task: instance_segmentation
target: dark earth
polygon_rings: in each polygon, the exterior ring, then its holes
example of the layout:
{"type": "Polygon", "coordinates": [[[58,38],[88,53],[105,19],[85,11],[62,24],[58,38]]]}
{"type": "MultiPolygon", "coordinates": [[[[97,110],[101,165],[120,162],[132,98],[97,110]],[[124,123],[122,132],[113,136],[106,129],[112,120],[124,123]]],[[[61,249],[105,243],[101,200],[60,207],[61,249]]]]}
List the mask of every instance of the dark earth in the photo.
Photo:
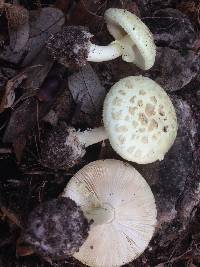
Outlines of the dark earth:
{"type": "MultiPolygon", "coordinates": [[[[73,162],[64,170],[55,162],[50,166],[48,159],[61,148],[54,147],[48,152],[43,149],[48,136],[56,129],[62,133],[66,126],[82,130],[102,125],[102,106],[106,93],[115,82],[124,77],[141,74],[156,80],[167,91],[176,109],[179,127],[175,142],[163,161],[145,165],[132,164],[145,178],[151,187],[155,197],[158,211],[158,222],[155,233],[146,251],[136,260],[126,265],[130,267],[200,267],[200,72],[200,0],[55,0],[34,0],[22,0],[20,1],[0,1],[0,267],[61,267],[84,266],[72,257],[53,261],[39,251],[33,251],[33,247],[21,240],[30,222],[30,213],[39,205],[58,197],[72,176],[84,165],[97,159],[112,158],[121,159],[111,148],[108,141],[89,147],[84,156],[73,162]],[[112,39],[107,30],[103,18],[104,11],[110,7],[125,8],[140,17],[152,31],[157,47],[156,64],[147,72],[142,71],[133,65],[119,59],[101,63],[92,63],[80,68],[67,68],[50,57],[45,46],[49,37],[60,31],[64,25],[80,25],[87,28],[93,36],[92,41],[97,44],[108,44],[112,39]]],[[[87,234],[83,230],[85,238],[87,234]]]]}

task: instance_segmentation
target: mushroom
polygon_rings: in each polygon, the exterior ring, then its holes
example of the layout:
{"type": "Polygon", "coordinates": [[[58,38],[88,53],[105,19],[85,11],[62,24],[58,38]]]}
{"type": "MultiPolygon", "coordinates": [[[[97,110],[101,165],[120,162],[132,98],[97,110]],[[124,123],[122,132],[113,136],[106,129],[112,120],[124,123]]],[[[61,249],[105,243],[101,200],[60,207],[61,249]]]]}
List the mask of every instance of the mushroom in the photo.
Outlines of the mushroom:
{"type": "Polygon", "coordinates": [[[76,65],[81,66],[85,65],[87,61],[98,62],[111,60],[121,56],[124,61],[133,63],[143,70],[146,70],[152,67],[155,61],[156,49],[153,39],[153,36],[147,26],[135,15],[124,9],[110,8],[105,13],[105,21],[106,21],[108,30],[115,39],[115,41],[106,46],[99,46],[91,43],[92,34],[87,31],[84,27],[78,26],[72,26],[64,27],[62,31],[50,37],[47,43],[47,48],[50,54],[55,59],[66,65],[76,65]]]}
{"type": "Polygon", "coordinates": [[[94,267],[115,267],[120,266],[129,262],[140,256],[147,247],[153,235],[155,229],[157,212],[154,197],[148,184],[138,171],[130,165],[118,160],[107,159],[92,162],[85,166],[72,177],[64,191],[62,196],[71,198],[80,206],[88,220],[93,220],[94,222],[91,226],[88,237],[84,243],[80,248],[73,256],[84,264],[94,267]]]}
{"type": "Polygon", "coordinates": [[[31,245],[36,253],[40,254],[42,257],[51,259],[56,260],[65,258],[77,252],[86,239],[88,235],[90,224],[84,215],[82,211],[72,199],[66,198],[62,198],[55,199],[45,202],[41,204],[31,212],[28,219],[27,224],[22,234],[21,239],[25,242],[31,245]]]}
{"type": "Polygon", "coordinates": [[[113,149],[124,159],[141,164],[151,163],[157,160],[162,160],[174,142],[177,132],[177,119],[174,107],[167,93],[155,82],[149,78],[141,76],[129,76],[118,81],[110,90],[105,99],[104,104],[103,115],[104,127],[95,128],[91,130],[87,130],[82,132],[71,129],[66,135],[67,129],[62,134],[62,139],[57,138],[53,131],[51,134],[51,140],[55,139],[58,145],[51,146],[47,137],[43,151],[45,151],[43,159],[48,160],[48,155],[51,155],[51,159],[48,163],[49,166],[56,161],[67,167],[65,163],[74,162],[75,154],[78,159],[78,154],[82,156],[85,152],[85,148],[108,138],[113,149]],[[63,148],[58,151],[57,147],[63,148]],[[70,158],[74,159],[71,162],[70,158]]]}

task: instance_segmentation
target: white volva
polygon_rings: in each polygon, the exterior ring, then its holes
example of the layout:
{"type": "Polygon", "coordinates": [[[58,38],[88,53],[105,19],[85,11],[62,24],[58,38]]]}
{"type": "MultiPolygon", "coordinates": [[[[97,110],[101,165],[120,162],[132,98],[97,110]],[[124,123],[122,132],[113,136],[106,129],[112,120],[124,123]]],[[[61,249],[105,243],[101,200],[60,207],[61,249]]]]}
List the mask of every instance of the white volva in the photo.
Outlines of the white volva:
{"type": "Polygon", "coordinates": [[[139,256],[144,251],[153,235],[156,223],[156,216],[157,214],[154,197],[149,186],[139,172],[130,165],[117,160],[106,159],[108,160],[100,160],[89,164],[84,167],[74,175],[68,184],[63,194],[63,197],[69,197],[75,201],[82,209],[88,220],[93,219],[94,223],[92,224],[89,236],[78,252],[72,255],[77,259],[87,265],[94,267],[115,267],[120,266],[133,260],[139,256]]]}

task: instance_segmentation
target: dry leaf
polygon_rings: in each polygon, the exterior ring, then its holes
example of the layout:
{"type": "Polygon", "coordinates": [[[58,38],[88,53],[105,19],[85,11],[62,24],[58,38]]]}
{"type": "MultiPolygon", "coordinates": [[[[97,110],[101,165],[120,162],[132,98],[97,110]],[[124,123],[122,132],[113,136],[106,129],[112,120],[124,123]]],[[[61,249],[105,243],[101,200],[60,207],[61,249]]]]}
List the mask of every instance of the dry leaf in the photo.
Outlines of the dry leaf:
{"type": "Polygon", "coordinates": [[[61,10],[65,13],[67,12],[70,6],[70,2],[72,1],[68,0],[56,0],[55,5],[55,7],[61,10]]]}
{"type": "Polygon", "coordinates": [[[178,3],[177,8],[183,12],[183,13],[187,14],[192,21],[198,25],[200,25],[200,5],[199,1],[191,1],[186,0],[182,1],[179,5],[178,3]]]}
{"type": "MultiPolygon", "coordinates": [[[[12,63],[17,64],[22,62],[22,65],[25,66],[31,63],[39,53],[44,46],[47,40],[51,34],[58,32],[61,28],[65,21],[64,14],[58,9],[50,7],[44,8],[39,12],[37,11],[30,11],[30,29],[29,38],[24,47],[19,52],[17,44],[17,52],[13,50],[16,46],[16,43],[11,42],[10,46],[1,53],[0,58],[4,60],[12,63]]],[[[16,38],[12,40],[16,40],[18,42],[16,38]]]]}
{"type": "Polygon", "coordinates": [[[22,82],[27,77],[26,74],[22,73],[9,80],[7,83],[4,96],[3,97],[0,106],[0,113],[4,111],[4,109],[11,107],[14,102],[15,98],[15,93],[14,91],[22,82]]]}
{"type": "Polygon", "coordinates": [[[12,52],[13,53],[17,53],[21,51],[19,50],[23,50],[27,43],[29,38],[29,33],[30,29],[29,24],[29,20],[22,25],[18,26],[18,28],[16,29],[9,28],[10,44],[10,49],[12,52]]]}
{"type": "Polygon", "coordinates": [[[5,3],[4,5],[4,9],[6,13],[6,17],[8,22],[9,29],[10,28],[17,30],[17,29],[19,26],[24,24],[28,22],[29,20],[29,12],[27,9],[20,5],[11,4],[5,3]]]}
{"type": "MultiPolygon", "coordinates": [[[[19,137],[23,136],[22,137],[27,135],[35,124],[43,117],[48,113],[52,104],[53,103],[42,102],[44,103],[39,103],[37,99],[34,97],[29,97],[17,108],[16,108],[12,114],[9,122],[4,135],[3,140],[4,143],[15,143],[19,137]]],[[[19,159],[20,157],[21,151],[20,153],[19,151],[19,159]]]]}
{"type": "Polygon", "coordinates": [[[37,87],[32,86],[34,85],[33,81],[36,80],[37,82],[37,86],[38,86],[42,83],[46,76],[49,70],[49,69],[52,65],[50,61],[47,61],[46,57],[40,57],[40,61],[34,61],[39,63],[45,61],[44,65],[38,64],[29,67],[25,69],[16,76],[9,80],[8,81],[6,87],[5,92],[2,98],[2,100],[0,106],[0,113],[4,111],[4,109],[11,107],[13,105],[15,98],[15,94],[14,90],[25,80],[26,80],[25,84],[23,86],[25,89],[28,84],[29,86],[29,90],[31,86],[32,87],[36,89],[37,87]],[[47,63],[48,64],[47,71],[45,67],[47,63]],[[34,74],[38,74],[35,77],[34,74]],[[30,80],[32,81],[30,85],[30,80]],[[44,74],[43,76],[40,74],[44,74]],[[39,78],[41,77],[42,79],[39,78]]]}
{"type": "Polygon", "coordinates": [[[193,48],[194,43],[197,37],[197,35],[194,29],[192,24],[186,15],[179,11],[175,9],[169,8],[165,8],[167,9],[162,9],[155,12],[152,16],[143,19],[145,23],[146,23],[154,35],[154,39],[157,45],[162,46],[167,46],[171,48],[183,50],[184,49],[189,49],[193,48]]]}
{"type": "MultiPolygon", "coordinates": [[[[69,18],[68,23],[71,25],[83,25],[89,27],[92,33],[94,34],[100,32],[104,24],[104,21],[102,16],[99,16],[95,13],[89,10],[87,5],[86,2],[82,1],[79,1],[73,11],[70,17],[69,18]]],[[[104,4],[104,8],[106,11],[106,7],[104,4]]],[[[101,13],[104,14],[104,11],[101,13]]],[[[92,2],[94,2],[93,0],[92,2]]]]}
{"type": "Polygon", "coordinates": [[[89,64],[86,65],[86,66],[82,68],[79,72],[72,75],[68,78],[68,83],[69,89],[77,106],[75,113],[74,121],[79,121],[81,112],[85,115],[85,119],[89,124],[94,123],[94,122],[101,113],[104,99],[105,97],[106,92],[104,88],[101,84],[99,79],[97,75],[89,64]]]}
{"type": "Polygon", "coordinates": [[[158,47],[157,50],[156,61],[152,69],[147,73],[150,73],[150,77],[155,80],[168,91],[175,91],[179,90],[185,86],[193,80],[197,75],[200,68],[200,58],[198,54],[192,51],[188,51],[180,52],[177,50],[166,47],[158,47]]]}
{"type": "MultiPolygon", "coordinates": [[[[14,143],[20,137],[25,137],[36,124],[38,122],[48,113],[52,105],[55,101],[58,96],[64,89],[63,81],[60,86],[57,90],[56,94],[54,94],[53,98],[49,99],[49,101],[40,102],[35,96],[30,96],[25,99],[12,113],[4,135],[3,142],[14,143]]],[[[34,82],[38,79],[39,87],[43,81],[44,77],[48,80],[48,78],[42,72],[42,76],[38,75],[32,76],[33,72],[32,75],[27,76],[26,85],[28,88],[32,87],[34,82]]],[[[55,65],[54,72],[59,76],[61,73],[60,64],[59,66],[55,65]]],[[[46,73],[47,69],[45,67],[44,72],[46,73]]],[[[20,143],[20,147],[18,146],[20,149],[21,145],[20,143]]]]}
{"type": "Polygon", "coordinates": [[[16,255],[22,257],[32,255],[34,252],[32,248],[27,244],[26,244],[19,238],[16,243],[16,255]]]}
{"type": "Polygon", "coordinates": [[[30,38],[29,40],[26,48],[29,52],[23,62],[23,65],[26,65],[30,63],[37,55],[44,46],[46,42],[50,35],[60,31],[61,28],[65,21],[65,18],[63,13],[59,9],[48,7],[49,8],[45,8],[41,9],[39,15],[37,11],[33,11],[32,14],[32,19],[30,23],[30,38]],[[32,52],[29,51],[32,50],[32,52]]]}
{"type": "Polygon", "coordinates": [[[28,90],[31,88],[35,90],[39,88],[45,79],[46,77],[53,65],[54,61],[49,57],[47,52],[46,49],[42,49],[35,59],[32,62],[32,70],[30,74],[31,75],[27,75],[27,79],[23,82],[23,89],[24,87],[27,91],[28,90]],[[39,67],[34,67],[34,66],[38,66],[39,67]]]}
{"type": "Polygon", "coordinates": [[[11,211],[6,208],[7,207],[1,206],[1,208],[0,208],[4,216],[5,216],[11,221],[19,227],[22,228],[21,223],[19,219],[16,214],[15,214],[11,211]]]}
{"type": "Polygon", "coordinates": [[[26,145],[26,137],[23,135],[18,136],[13,142],[13,146],[14,152],[15,153],[17,162],[20,163],[22,158],[23,152],[26,145]]]}

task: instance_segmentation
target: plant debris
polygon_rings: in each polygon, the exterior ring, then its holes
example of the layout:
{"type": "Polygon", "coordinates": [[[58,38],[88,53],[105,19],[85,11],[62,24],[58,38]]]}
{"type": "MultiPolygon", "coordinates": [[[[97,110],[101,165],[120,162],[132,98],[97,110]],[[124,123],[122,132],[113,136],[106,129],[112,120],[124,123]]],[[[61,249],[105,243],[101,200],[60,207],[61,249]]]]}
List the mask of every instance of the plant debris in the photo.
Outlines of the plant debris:
{"type": "Polygon", "coordinates": [[[101,84],[99,79],[97,75],[88,63],[85,67],[81,68],[79,72],[72,74],[68,79],[68,83],[69,89],[73,97],[73,99],[77,106],[72,120],[74,124],[81,123],[87,123],[91,127],[95,126],[99,120],[101,120],[101,115],[103,103],[106,93],[105,89],[101,84]],[[84,113],[84,118],[82,117],[84,113]]]}

